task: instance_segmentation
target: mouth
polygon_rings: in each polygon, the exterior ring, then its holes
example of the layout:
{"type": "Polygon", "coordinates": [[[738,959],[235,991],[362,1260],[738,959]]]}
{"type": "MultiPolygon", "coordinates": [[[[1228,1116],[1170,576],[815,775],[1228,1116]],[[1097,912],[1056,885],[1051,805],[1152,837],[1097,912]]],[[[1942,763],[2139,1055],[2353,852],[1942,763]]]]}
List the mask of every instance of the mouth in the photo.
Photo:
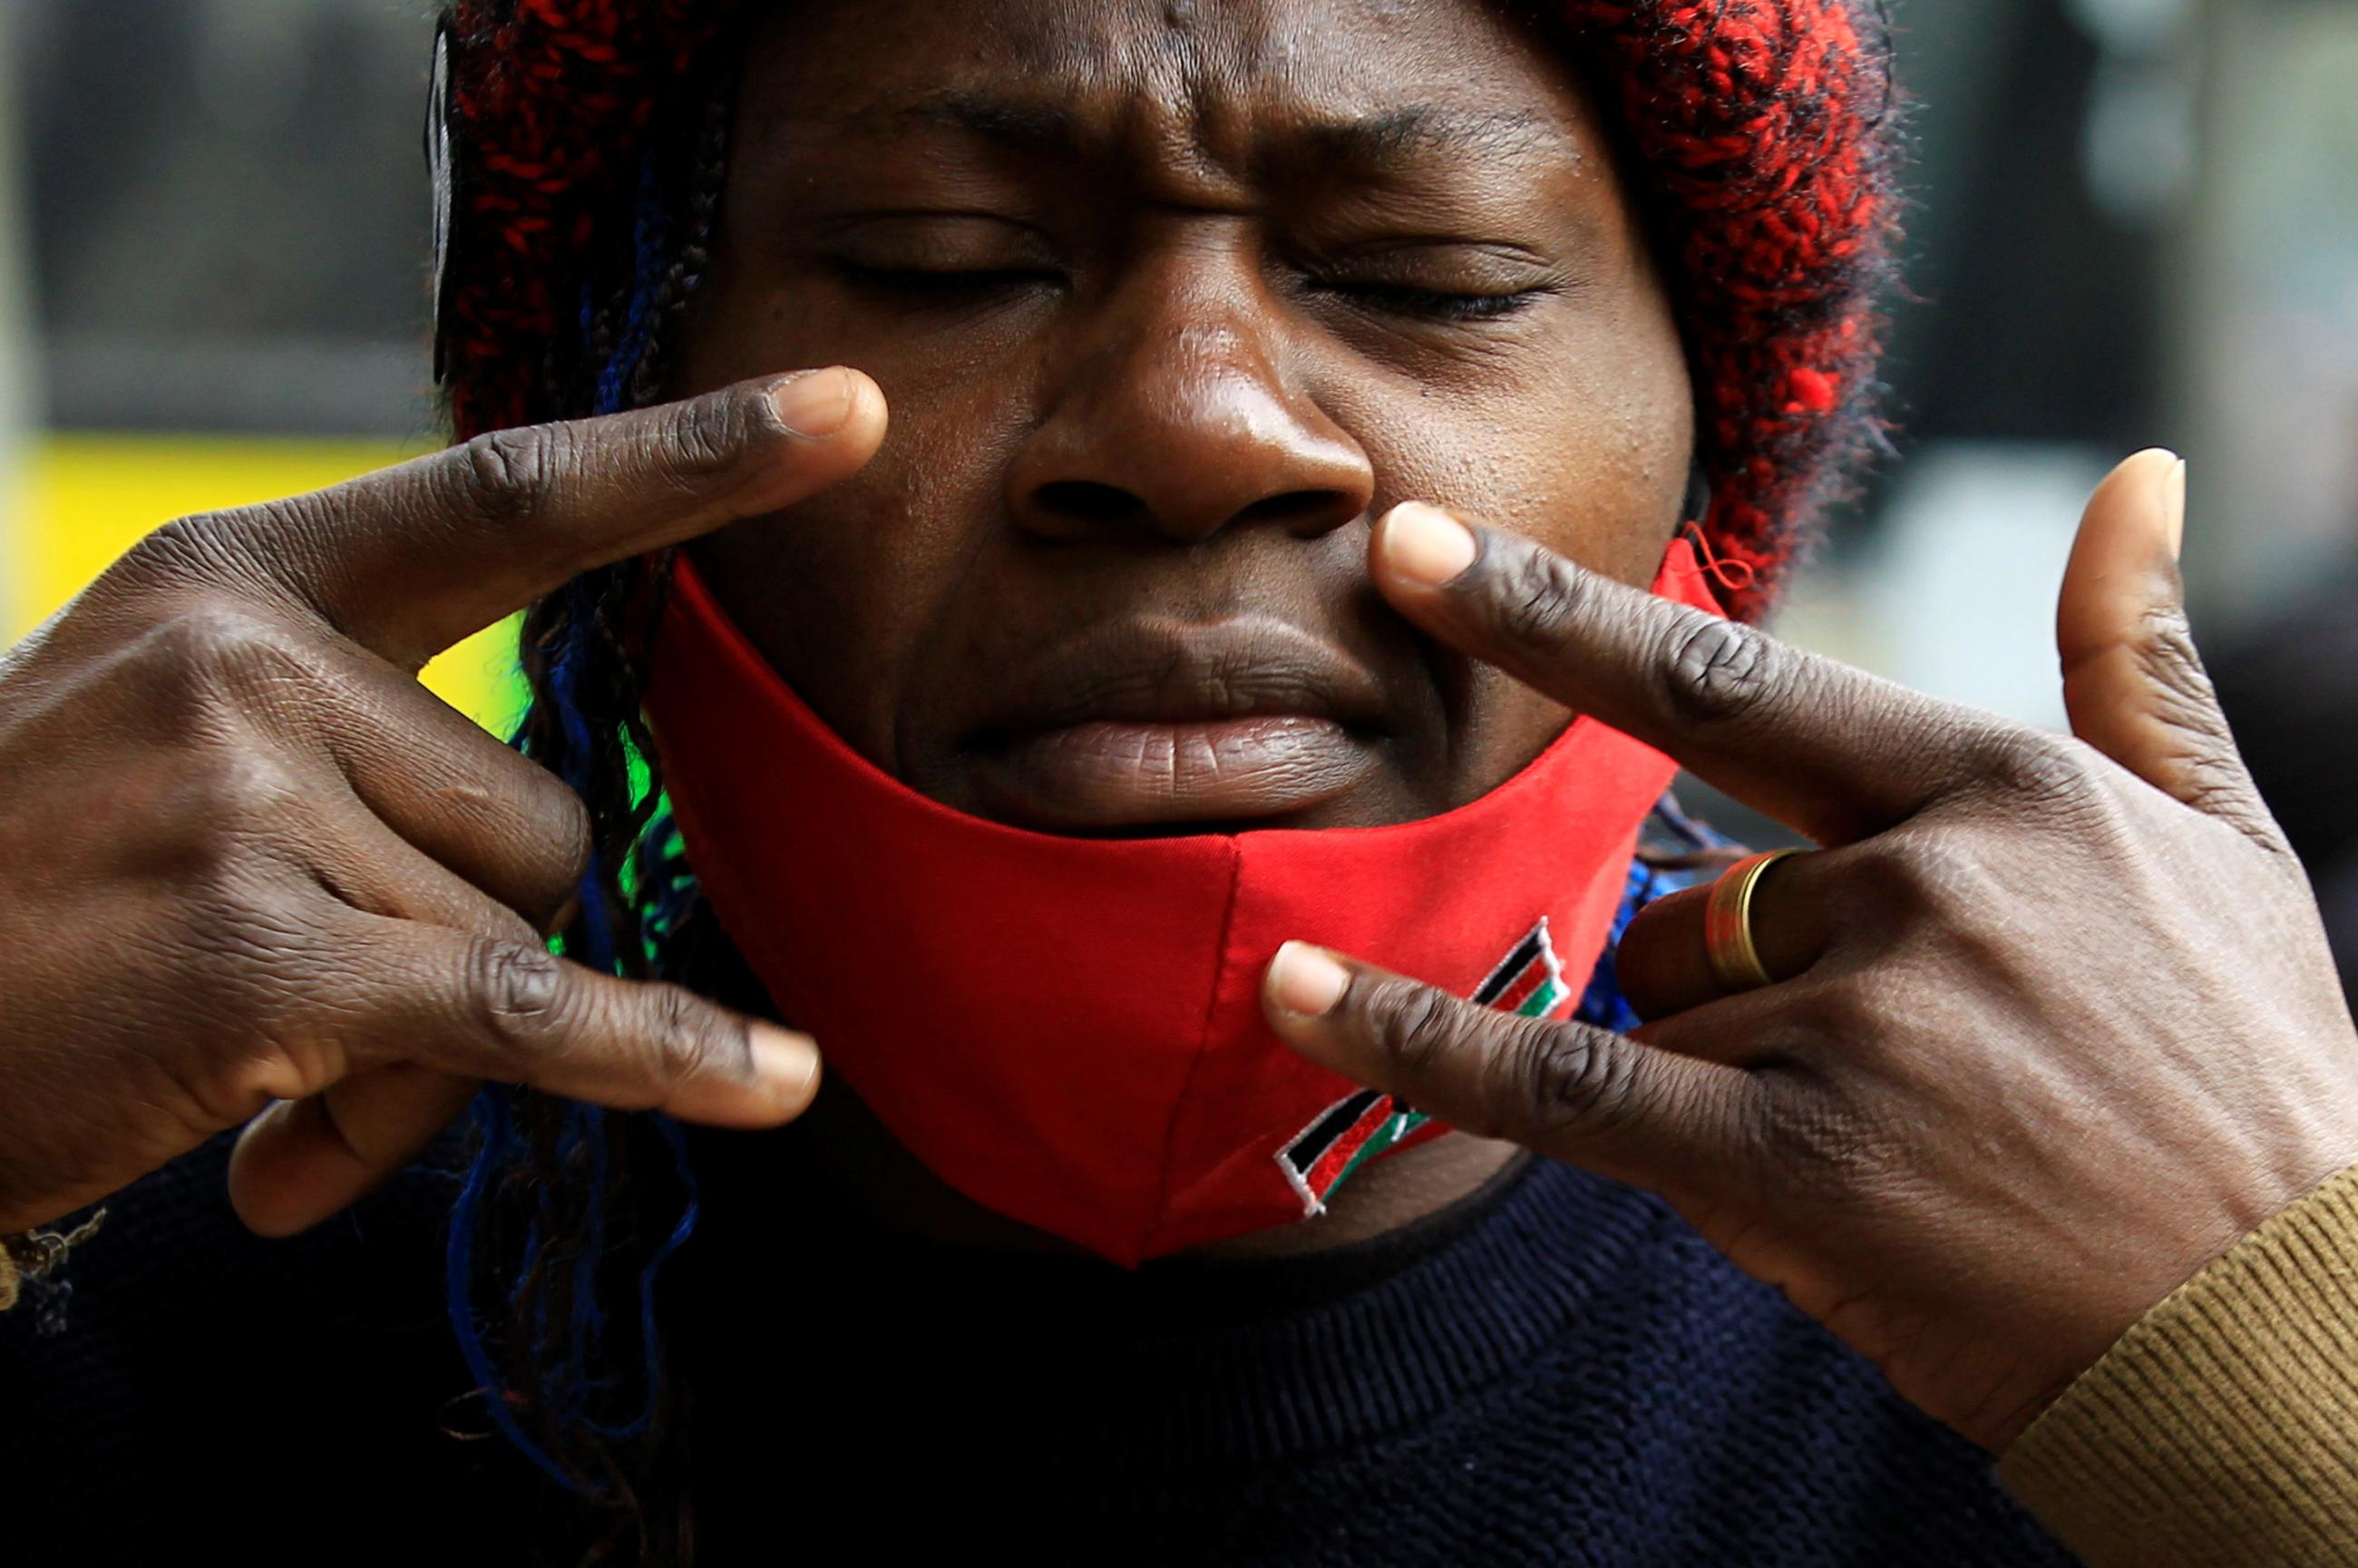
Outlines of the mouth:
{"type": "Polygon", "coordinates": [[[1020,673],[996,711],[972,731],[967,752],[986,812],[1001,820],[1047,831],[1103,834],[1165,827],[1271,823],[1308,811],[1361,786],[1382,763],[1384,703],[1381,687],[1365,668],[1317,637],[1286,622],[1253,616],[1201,626],[1158,620],[1120,623],[1086,633],[1020,673]]]}

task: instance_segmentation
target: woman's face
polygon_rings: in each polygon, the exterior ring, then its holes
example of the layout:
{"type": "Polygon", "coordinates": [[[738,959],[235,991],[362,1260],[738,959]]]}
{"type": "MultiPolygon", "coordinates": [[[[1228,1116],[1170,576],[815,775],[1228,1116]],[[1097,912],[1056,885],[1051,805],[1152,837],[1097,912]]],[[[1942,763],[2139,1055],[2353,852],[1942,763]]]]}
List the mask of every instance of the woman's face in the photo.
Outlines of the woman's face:
{"type": "Polygon", "coordinates": [[[1100,834],[1390,824],[1457,806],[1509,778],[1563,728],[1563,709],[1417,635],[1378,600],[1365,568],[1368,527],[1394,502],[1427,499],[1519,529],[1627,582],[1650,582],[1680,517],[1692,446],[1691,392],[1669,303],[1592,103],[1543,39],[1480,0],[842,0],[780,5],[752,46],[712,273],[691,320],[676,390],[684,395],[761,373],[842,362],[874,375],[892,404],[892,430],[871,468],[821,498],[708,540],[696,557],[719,595],[778,670],[862,754],[914,788],[969,813],[1055,832],[1100,834]]]}

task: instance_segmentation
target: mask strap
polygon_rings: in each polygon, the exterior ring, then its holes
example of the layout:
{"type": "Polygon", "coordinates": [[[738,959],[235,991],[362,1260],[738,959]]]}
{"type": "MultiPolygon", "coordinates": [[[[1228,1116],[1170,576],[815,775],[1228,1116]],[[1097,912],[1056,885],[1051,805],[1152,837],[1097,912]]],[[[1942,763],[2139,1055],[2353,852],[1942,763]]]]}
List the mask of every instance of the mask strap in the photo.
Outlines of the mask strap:
{"type": "Polygon", "coordinates": [[[1749,562],[1724,559],[1716,554],[1704,525],[1713,508],[1714,499],[1709,480],[1702,462],[1693,463],[1682,514],[1686,519],[1676,536],[1688,538],[1701,567],[1697,569],[1728,593],[1741,595],[1752,589],[1757,583],[1757,571],[1749,562]]]}
{"type": "Polygon", "coordinates": [[[1707,535],[1699,523],[1690,521],[1682,525],[1679,535],[1689,541],[1700,565],[1696,569],[1699,575],[1708,577],[1729,593],[1739,595],[1751,590],[1757,579],[1757,570],[1749,562],[1722,557],[1716,555],[1707,535]]]}

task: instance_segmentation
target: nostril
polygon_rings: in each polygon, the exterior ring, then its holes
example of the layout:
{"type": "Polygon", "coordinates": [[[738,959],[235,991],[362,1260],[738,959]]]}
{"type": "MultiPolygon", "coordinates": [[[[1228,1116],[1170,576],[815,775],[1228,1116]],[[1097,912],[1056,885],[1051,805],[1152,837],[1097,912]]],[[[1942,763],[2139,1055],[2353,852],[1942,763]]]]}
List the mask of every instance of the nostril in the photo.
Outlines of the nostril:
{"type": "Polygon", "coordinates": [[[1018,511],[1027,527],[1042,535],[1073,541],[1107,538],[1130,533],[1160,535],[1169,539],[1199,542],[1238,525],[1277,529],[1306,539],[1348,525],[1364,510],[1365,493],[1340,488],[1309,487],[1260,496],[1231,511],[1240,498],[1231,494],[1172,494],[1170,507],[1159,507],[1140,492],[1120,485],[1087,480],[1060,480],[1036,484],[1018,511]]]}
{"type": "Polygon", "coordinates": [[[1273,524],[1294,529],[1306,527],[1321,530],[1341,526],[1355,518],[1361,508],[1354,497],[1336,490],[1316,489],[1291,492],[1261,499],[1242,509],[1234,519],[1236,523],[1273,524]]]}
{"type": "Polygon", "coordinates": [[[1130,519],[1141,513],[1144,505],[1137,497],[1115,486],[1087,481],[1062,481],[1041,485],[1033,494],[1037,504],[1045,512],[1070,521],[1096,524],[1116,524],[1130,519]]]}

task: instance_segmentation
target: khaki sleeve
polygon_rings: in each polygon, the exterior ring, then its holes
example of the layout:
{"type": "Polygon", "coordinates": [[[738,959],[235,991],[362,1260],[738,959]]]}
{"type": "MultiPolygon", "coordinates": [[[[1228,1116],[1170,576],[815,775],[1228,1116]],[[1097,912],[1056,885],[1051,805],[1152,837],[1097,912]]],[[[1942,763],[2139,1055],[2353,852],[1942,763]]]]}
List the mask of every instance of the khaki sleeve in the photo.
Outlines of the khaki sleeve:
{"type": "Polygon", "coordinates": [[[2353,1166],[2281,1212],[2150,1311],[2012,1445],[1998,1467],[2007,1487],[2093,1568],[2346,1568],[2358,1563],[2358,1168],[2353,1166]]]}

